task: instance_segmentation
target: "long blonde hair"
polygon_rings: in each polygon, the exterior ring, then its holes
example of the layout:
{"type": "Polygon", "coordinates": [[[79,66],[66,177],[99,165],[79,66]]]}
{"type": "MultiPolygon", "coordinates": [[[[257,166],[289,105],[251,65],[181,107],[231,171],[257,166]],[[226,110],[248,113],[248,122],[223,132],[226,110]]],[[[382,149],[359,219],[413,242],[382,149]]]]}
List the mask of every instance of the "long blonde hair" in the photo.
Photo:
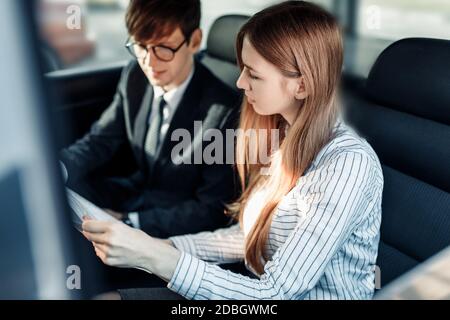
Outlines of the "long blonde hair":
{"type": "MultiPolygon", "coordinates": [[[[262,163],[250,163],[249,154],[261,148],[260,142],[250,146],[249,137],[242,133],[249,129],[262,129],[266,130],[281,129],[283,125],[283,120],[280,115],[263,116],[256,113],[245,99],[242,108],[239,128],[243,129],[237,138],[236,153],[236,165],[241,184],[242,193],[239,199],[228,207],[228,212],[236,217],[242,225],[244,208],[251,193],[262,182],[268,194],[267,200],[258,219],[246,239],[245,253],[247,262],[257,273],[262,274],[264,270],[264,264],[268,259],[265,248],[274,212],[279,202],[295,185],[321,149],[332,137],[332,130],[338,115],[337,95],[343,60],[343,49],[341,31],[334,17],[318,6],[304,1],[288,1],[267,8],[254,15],[241,29],[238,35],[236,44],[239,67],[243,70],[243,63],[241,57],[244,37],[247,37],[252,45],[261,56],[274,65],[287,77],[303,77],[308,96],[299,108],[298,116],[289,128],[287,135],[283,137],[277,155],[270,163],[270,176],[261,176],[262,163]]],[[[270,134],[267,138],[268,147],[272,145],[270,134]]]]}

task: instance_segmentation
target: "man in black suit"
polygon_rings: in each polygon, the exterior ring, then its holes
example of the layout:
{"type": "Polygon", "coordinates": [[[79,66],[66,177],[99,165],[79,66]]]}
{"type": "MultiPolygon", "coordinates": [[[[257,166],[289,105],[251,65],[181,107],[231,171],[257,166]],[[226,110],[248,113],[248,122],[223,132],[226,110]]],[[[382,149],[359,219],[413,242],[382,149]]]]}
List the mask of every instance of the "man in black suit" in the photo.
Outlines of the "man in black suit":
{"type": "Polygon", "coordinates": [[[229,221],[224,214],[224,205],[236,196],[232,166],[223,163],[209,164],[204,163],[194,164],[194,154],[202,154],[208,143],[202,142],[202,134],[209,129],[219,129],[225,137],[225,130],[237,127],[240,96],[225,85],[200,63],[195,61],[194,56],[201,44],[202,34],[199,28],[200,18],[200,0],[132,0],[127,12],[126,22],[130,37],[127,48],[135,59],[124,70],[113,102],[86,136],[62,152],[62,161],[68,172],[68,186],[98,205],[113,210],[112,214],[155,237],[163,237],[215,229],[224,225],[229,221]],[[125,145],[132,150],[128,156],[130,162],[136,163],[136,172],[127,178],[99,177],[95,173],[110,162],[112,157],[125,145]],[[182,155],[172,152],[179,144],[177,130],[188,132],[192,139],[182,155]],[[184,159],[185,163],[179,164],[175,159],[184,159]]]}

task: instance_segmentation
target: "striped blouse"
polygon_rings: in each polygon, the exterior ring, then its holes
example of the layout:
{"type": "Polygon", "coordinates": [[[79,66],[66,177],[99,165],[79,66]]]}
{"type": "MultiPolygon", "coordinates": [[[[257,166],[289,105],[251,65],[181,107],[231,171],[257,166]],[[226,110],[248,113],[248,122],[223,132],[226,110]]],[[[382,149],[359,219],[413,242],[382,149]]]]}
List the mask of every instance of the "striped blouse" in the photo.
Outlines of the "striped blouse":
{"type": "MultiPolygon", "coordinates": [[[[170,238],[182,253],[168,288],[189,299],[372,299],[375,287],[375,265],[380,237],[381,209],[383,178],[380,163],[375,153],[368,143],[342,122],[338,121],[334,129],[334,138],[322,149],[296,185],[280,202],[274,214],[265,250],[269,258],[262,275],[252,278],[220,268],[217,264],[244,261],[245,234],[238,224],[220,230],[170,238]]],[[[248,211],[259,207],[260,198],[256,195],[249,199],[243,215],[252,214],[257,219],[258,213],[248,211]]]]}

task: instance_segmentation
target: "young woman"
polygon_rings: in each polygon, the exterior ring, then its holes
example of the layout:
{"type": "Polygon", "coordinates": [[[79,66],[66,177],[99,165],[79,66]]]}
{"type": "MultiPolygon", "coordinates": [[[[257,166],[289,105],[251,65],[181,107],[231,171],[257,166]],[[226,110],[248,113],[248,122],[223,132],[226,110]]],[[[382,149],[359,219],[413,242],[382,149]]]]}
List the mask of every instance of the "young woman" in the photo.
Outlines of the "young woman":
{"type": "MultiPolygon", "coordinates": [[[[242,28],[237,39],[238,59],[242,72],[236,85],[245,92],[246,98],[241,114],[240,129],[277,130],[282,131],[280,148],[272,150],[270,165],[263,175],[263,163],[250,163],[250,153],[264,146],[250,143],[246,134],[238,136],[236,155],[243,193],[237,202],[229,206],[229,210],[240,223],[225,229],[192,235],[174,237],[169,240],[156,239],[120,223],[86,221],[83,226],[85,235],[94,245],[97,255],[108,265],[141,269],[154,274],[167,281],[169,289],[188,299],[370,299],[374,293],[375,265],[378,249],[383,181],[382,172],[377,156],[365,140],[359,137],[340,120],[337,98],[343,58],[342,39],[338,25],[332,16],[317,6],[303,1],[289,1],[268,8],[256,14],[242,28]],[[246,276],[221,269],[217,264],[244,260],[254,276],[246,276]]],[[[128,295],[123,293],[122,298],[144,297],[155,298],[154,291],[149,289],[128,295]]]]}

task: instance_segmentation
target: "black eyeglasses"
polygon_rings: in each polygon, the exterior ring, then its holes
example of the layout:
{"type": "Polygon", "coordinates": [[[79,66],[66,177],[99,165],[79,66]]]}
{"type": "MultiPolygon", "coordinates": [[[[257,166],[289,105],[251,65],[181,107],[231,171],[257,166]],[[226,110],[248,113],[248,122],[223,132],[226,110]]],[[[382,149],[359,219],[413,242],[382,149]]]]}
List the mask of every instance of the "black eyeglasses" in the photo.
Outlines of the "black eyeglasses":
{"type": "Polygon", "coordinates": [[[153,52],[158,59],[163,61],[168,62],[174,59],[176,52],[178,52],[185,43],[187,43],[187,38],[185,38],[183,42],[176,48],[172,48],[165,46],[161,45],[151,46],[146,46],[136,42],[131,42],[129,37],[125,46],[129,52],[134,58],[139,59],[144,59],[147,57],[149,48],[150,50],[151,48],[153,52]]]}

